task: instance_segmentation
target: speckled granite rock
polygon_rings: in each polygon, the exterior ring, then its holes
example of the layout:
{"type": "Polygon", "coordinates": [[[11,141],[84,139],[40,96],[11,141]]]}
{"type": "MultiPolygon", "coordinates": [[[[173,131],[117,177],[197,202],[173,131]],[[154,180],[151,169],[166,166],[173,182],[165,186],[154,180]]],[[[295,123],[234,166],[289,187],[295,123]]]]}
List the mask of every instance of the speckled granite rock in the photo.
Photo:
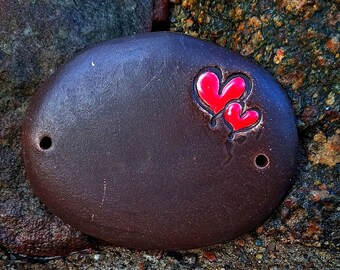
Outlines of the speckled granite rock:
{"type": "Polygon", "coordinates": [[[339,59],[340,54],[339,28],[340,24],[339,1],[271,1],[261,0],[248,2],[238,1],[231,1],[224,5],[224,1],[189,1],[176,4],[172,16],[172,31],[181,31],[205,40],[210,40],[250,58],[264,67],[276,77],[286,91],[292,102],[297,116],[301,146],[298,171],[296,177],[297,182],[273,219],[257,229],[265,241],[274,238],[283,242],[323,248],[327,250],[338,250],[339,233],[337,229],[338,207],[340,147],[339,113],[340,105],[339,92],[340,88],[339,59]]]}
{"type": "MultiPolygon", "coordinates": [[[[301,145],[296,183],[278,210],[261,226],[254,231],[228,243],[200,250],[158,253],[154,252],[138,252],[117,248],[106,247],[76,253],[63,258],[51,260],[40,264],[35,258],[24,259],[15,255],[6,249],[0,252],[0,268],[9,269],[78,269],[80,265],[84,269],[238,269],[336,269],[340,266],[339,253],[339,164],[340,160],[339,97],[340,82],[339,65],[339,30],[340,24],[339,1],[313,0],[290,1],[286,0],[274,1],[265,0],[243,1],[239,0],[227,1],[171,0],[172,4],[171,30],[182,32],[214,42],[251,58],[269,71],[279,80],[293,103],[298,120],[301,145]]],[[[1,193],[0,218],[10,216],[17,212],[10,207],[5,213],[3,204],[18,205],[22,217],[29,216],[53,219],[30,193],[22,175],[22,166],[19,157],[20,148],[18,144],[20,121],[30,96],[34,93],[36,86],[41,82],[15,84],[6,73],[0,71],[1,87],[1,109],[3,126],[0,130],[1,154],[1,193]]],[[[54,66],[66,59],[55,58],[49,54],[45,54],[41,59],[52,59],[41,64],[54,66]]],[[[18,240],[27,238],[19,228],[16,233],[18,240]]],[[[16,215],[16,220],[20,220],[20,215],[16,215]]]]}

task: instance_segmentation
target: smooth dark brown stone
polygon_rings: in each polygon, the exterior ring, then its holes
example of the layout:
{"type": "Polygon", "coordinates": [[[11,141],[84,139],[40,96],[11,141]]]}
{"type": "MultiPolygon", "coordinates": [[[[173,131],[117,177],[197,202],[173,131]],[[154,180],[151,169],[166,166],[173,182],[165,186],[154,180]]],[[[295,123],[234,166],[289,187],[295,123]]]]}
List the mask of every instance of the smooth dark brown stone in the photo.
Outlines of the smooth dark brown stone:
{"type": "Polygon", "coordinates": [[[267,72],[240,56],[215,45],[184,35],[169,33],[149,33],[102,43],[82,53],[60,69],[38,92],[28,109],[23,128],[23,154],[27,175],[33,189],[50,210],[66,222],[86,233],[117,245],[140,249],[182,249],[205,246],[234,238],[252,229],[266,219],[282,199],[290,185],[295,166],[298,141],[294,115],[288,100],[276,82],[267,72]]]}

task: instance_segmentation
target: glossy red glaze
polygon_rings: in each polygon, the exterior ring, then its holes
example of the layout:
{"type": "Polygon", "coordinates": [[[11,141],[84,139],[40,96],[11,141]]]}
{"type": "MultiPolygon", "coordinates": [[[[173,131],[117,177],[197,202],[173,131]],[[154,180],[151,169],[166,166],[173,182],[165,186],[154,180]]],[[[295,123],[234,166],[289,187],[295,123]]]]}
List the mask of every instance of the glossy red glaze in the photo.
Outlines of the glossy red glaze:
{"type": "Polygon", "coordinates": [[[248,110],[243,113],[243,109],[241,104],[234,102],[236,103],[230,103],[227,107],[224,114],[224,119],[232,126],[233,130],[234,131],[238,131],[247,128],[251,127],[258,122],[259,118],[259,113],[255,110],[248,110]]]}
{"type": "Polygon", "coordinates": [[[223,110],[226,104],[231,100],[240,98],[243,94],[245,90],[246,84],[242,77],[236,77],[230,80],[223,88],[221,92],[219,91],[220,87],[220,82],[218,77],[214,72],[207,71],[199,76],[196,87],[198,92],[199,96],[206,105],[216,114],[223,110]]]}

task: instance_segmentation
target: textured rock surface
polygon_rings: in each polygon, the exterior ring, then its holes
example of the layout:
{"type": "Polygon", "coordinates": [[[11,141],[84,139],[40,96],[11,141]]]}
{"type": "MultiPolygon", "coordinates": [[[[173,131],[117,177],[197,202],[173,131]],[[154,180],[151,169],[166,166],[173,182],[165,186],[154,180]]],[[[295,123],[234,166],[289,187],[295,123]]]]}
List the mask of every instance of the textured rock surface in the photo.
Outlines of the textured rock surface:
{"type": "MultiPolygon", "coordinates": [[[[200,250],[158,253],[154,252],[138,252],[102,246],[96,250],[88,250],[47,262],[19,257],[4,248],[0,253],[0,268],[11,269],[78,269],[80,265],[85,269],[101,268],[107,269],[263,269],[336,269],[339,265],[339,182],[339,93],[339,27],[340,22],[339,1],[313,0],[290,1],[282,0],[276,2],[267,0],[241,1],[217,1],[172,0],[171,30],[187,33],[219,44],[247,56],[264,67],[277,78],[286,91],[294,106],[298,121],[301,145],[296,183],[280,207],[262,226],[238,239],[224,244],[200,250]]],[[[16,23],[6,26],[18,35],[7,42],[8,36],[1,34],[0,69],[0,109],[1,117],[0,140],[0,180],[0,243],[23,253],[27,244],[32,252],[37,250],[31,248],[40,243],[51,244],[50,250],[60,251],[61,243],[55,235],[65,234],[82,237],[48,213],[32,194],[23,178],[19,141],[21,120],[26,107],[37,86],[61,63],[67,60],[78,49],[111,36],[101,36],[98,29],[110,28],[110,23],[104,20],[97,23],[88,18],[89,25],[95,24],[98,31],[79,47],[70,49],[62,38],[55,38],[41,44],[39,37],[34,39],[39,43],[27,42],[27,49],[18,41],[27,39],[23,36],[26,28],[16,23]],[[27,57],[31,49],[35,53],[27,57]],[[21,50],[26,53],[16,54],[21,50]]],[[[1,1],[0,15],[3,16],[3,1],[1,1]]],[[[15,21],[23,18],[10,18],[15,21]]],[[[79,29],[86,28],[84,23],[79,29]]]]}

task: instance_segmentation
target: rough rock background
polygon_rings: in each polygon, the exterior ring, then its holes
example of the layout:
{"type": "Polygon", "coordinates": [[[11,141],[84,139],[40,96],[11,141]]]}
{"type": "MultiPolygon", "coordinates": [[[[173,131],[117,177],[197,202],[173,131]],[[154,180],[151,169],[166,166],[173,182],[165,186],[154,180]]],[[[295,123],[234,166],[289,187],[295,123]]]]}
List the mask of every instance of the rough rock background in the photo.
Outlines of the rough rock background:
{"type": "Polygon", "coordinates": [[[50,0],[12,1],[0,0],[0,210],[0,269],[218,269],[340,269],[339,238],[339,173],[340,151],[339,103],[340,77],[339,69],[340,29],[339,0],[275,0],[230,1],[214,0],[171,0],[170,30],[184,33],[214,42],[229,49],[239,52],[265,68],[280,82],[293,104],[297,117],[301,146],[295,184],[282,204],[268,220],[254,231],[227,243],[197,250],[165,252],[141,252],[111,247],[79,233],[48,212],[31,191],[25,180],[20,153],[20,129],[22,117],[29,102],[40,84],[61,64],[69,59],[79,50],[101,41],[121,35],[126,35],[150,29],[150,17],[151,1],[140,1],[143,5],[136,5],[136,1],[125,1],[125,6],[112,3],[117,1],[56,1],[50,0]],[[67,256],[53,258],[36,256],[54,256],[62,253],[67,256]],[[72,251],[84,249],[68,255],[72,251]]]}

